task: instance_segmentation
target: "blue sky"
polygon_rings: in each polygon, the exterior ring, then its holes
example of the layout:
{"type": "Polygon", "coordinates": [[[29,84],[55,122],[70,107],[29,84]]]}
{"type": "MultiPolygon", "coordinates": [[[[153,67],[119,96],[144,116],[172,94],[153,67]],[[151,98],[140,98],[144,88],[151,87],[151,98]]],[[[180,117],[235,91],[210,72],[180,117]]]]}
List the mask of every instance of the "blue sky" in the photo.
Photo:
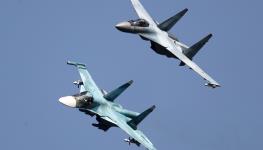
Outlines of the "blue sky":
{"type": "Polygon", "coordinates": [[[209,33],[215,35],[193,60],[220,83],[223,87],[213,90],[203,86],[204,81],[192,71],[184,67],[178,67],[179,61],[158,55],[151,50],[148,42],[143,41],[137,36],[119,32],[113,27],[119,22],[137,18],[129,0],[102,1],[74,0],[0,0],[0,16],[1,20],[0,31],[1,96],[0,123],[0,149],[10,150],[17,149],[25,150],[32,149],[44,150],[49,149],[61,149],[65,150],[80,149],[144,149],[133,146],[129,147],[122,139],[129,137],[118,128],[113,128],[105,133],[91,126],[95,119],[80,113],[76,110],[67,108],[58,103],[58,97],[75,94],[79,90],[71,83],[80,77],[74,68],[66,65],[66,60],[75,60],[87,64],[88,69],[99,86],[108,91],[131,79],[136,82],[116,100],[126,108],[140,112],[154,104],[158,107],[139,127],[151,140],[159,150],[166,149],[189,150],[245,150],[249,149],[258,150],[263,149],[262,90],[262,38],[262,1],[257,0],[247,1],[228,1],[190,0],[186,1],[172,0],[158,1],[142,0],[143,4],[153,18],[160,22],[185,8],[189,9],[187,15],[171,30],[180,40],[189,45],[193,44],[209,33]]]}

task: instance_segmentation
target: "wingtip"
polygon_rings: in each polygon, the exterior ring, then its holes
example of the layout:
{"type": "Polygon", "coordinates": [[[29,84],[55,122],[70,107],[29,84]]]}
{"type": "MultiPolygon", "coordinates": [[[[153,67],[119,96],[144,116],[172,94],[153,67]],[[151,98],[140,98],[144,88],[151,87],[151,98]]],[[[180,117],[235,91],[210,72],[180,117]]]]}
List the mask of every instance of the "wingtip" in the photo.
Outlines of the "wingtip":
{"type": "Polygon", "coordinates": [[[221,85],[216,83],[217,84],[211,83],[207,83],[204,85],[210,87],[214,89],[214,88],[221,87],[221,85]]]}

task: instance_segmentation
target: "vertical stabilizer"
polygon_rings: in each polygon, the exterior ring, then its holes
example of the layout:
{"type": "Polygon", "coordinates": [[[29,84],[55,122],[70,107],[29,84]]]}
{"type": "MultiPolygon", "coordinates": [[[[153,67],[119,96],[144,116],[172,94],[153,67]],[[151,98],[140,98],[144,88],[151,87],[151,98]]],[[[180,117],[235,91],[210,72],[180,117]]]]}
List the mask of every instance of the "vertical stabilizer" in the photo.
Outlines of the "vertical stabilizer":
{"type": "Polygon", "coordinates": [[[169,31],[181,18],[185,15],[188,10],[187,8],[183,10],[172,17],[159,24],[158,26],[161,30],[165,31],[169,31]]]}
{"type": "MultiPolygon", "coordinates": [[[[183,52],[188,58],[192,60],[193,58],[199,51],[209,40],[212,36],[212,34],[210,34],[208,35],[202,39],[198,42],[187,49],[186,48],[183,52]]],[[[185,65],[182,61],[180,64],[180,66],[184,66],[185,65]]]]}
{"type": "Polygon", "coordinates": [[[116,89],[110,92],[105,95],[104,96],[105,100],[106,98],[107,100],[112,102],[122,93],[133,83],[133,80],[130,80],[130,81],[122,85],[116,89]]]}
{"type": "Polygon", "coordinates": [[[137,130],[137,125],[141,123],[140,122],[144,120],[156,107],[154,104],[152,107],[146,110],[139,115],[128,122],[127,123],[129,126],[135,130],[137,130]]]}

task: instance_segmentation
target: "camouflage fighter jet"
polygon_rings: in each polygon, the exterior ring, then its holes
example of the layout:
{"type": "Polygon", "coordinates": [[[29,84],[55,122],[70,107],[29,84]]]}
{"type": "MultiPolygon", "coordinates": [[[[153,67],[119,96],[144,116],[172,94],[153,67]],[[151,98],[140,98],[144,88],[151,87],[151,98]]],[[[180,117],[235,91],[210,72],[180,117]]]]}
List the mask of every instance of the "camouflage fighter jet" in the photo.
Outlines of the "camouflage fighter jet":
{"type": "Polygon", "coordinates": [[[59,102],[65,105],[70,107],[79,109],[79,111],[91,116],[96,116],[97,123],[92,124],[93,126],[105,131],[112,127],[118,127],[125,131],[129,136],[129,138],[124,140],[126,142],[130,144],[135,144],[138,146],[142,145],[149,150],[157,150],[151,142],[137,127],[155,108],[155,106],[153,106],[141,113],[139,113],[125,109],[119,104],[118,104],[113,101],[133,83],[132,80],[122,85],[116,89],[108,93],[104,90],[100,89],[93,80],[91,76],[87,70],[85,65],[80,63],[72,62],[68,61],[67,64],[75,66],[78,70],[82,80],[75,81],[74,84],[80,88],[80,93],[70,96],[60,97],[59,102]]]}

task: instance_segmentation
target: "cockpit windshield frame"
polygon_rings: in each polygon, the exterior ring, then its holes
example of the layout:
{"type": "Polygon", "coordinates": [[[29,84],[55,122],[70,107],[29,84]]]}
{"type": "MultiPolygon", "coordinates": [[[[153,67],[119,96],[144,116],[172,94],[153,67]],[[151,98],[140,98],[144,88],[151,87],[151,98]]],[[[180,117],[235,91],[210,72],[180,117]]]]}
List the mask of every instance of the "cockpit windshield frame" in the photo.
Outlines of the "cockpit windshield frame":
{"type": "Polygon", "coordinates": [[[149,24],[146,20],[142,19],[138,19],[134,20],[130,20],[128,21],[131,25],[132,26],[146,27],[149,27],[149,24]]]}

